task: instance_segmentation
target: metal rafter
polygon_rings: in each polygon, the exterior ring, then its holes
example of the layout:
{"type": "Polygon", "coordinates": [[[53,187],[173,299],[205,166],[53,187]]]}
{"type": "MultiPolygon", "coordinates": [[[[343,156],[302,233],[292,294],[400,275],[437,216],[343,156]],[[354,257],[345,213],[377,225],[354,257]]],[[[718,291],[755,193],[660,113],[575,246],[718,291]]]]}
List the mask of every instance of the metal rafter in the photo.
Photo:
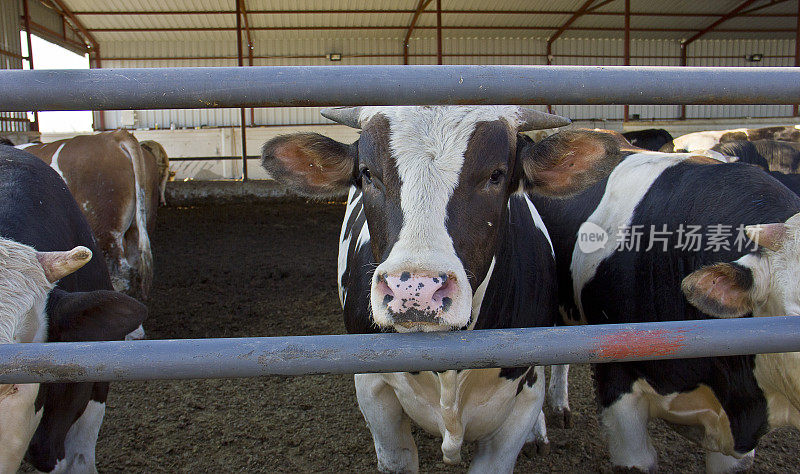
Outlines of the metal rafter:
{"type": "MultiPolygon", "coordinates": [[[[121,10],[117,11],[74,11],[73,14],[79,16],[150,16],[169,15],[236,15],[236,10],[189,10],[185,11],[175,10],[151,11],[121,10]]],[[[414,14],[416,10],[370,9],[359,10],[344,9],[340,10],[248,10],[248,15],[303,14],[326,15],[335,14],[414,14]]],[[[571,15],[575,11],[557,10],[442,10],[444,14],[507,15],[571,15]]],[[[724,12],[716,13],[699,12],[693,13],[642,11],[638,12],[632,11],[630,17],[680,17],[717,18],[726,14],[724,12]]],[[[771,3],[742,12],[738,17],[761,17],[794,18],[794,13],[773,13],[753,14],[756,11],[786,2],[790,0],[776,0],[771,3]]],[[[625,11],[597,11],[595,10],[615,0],[607,0],[585,11],[584,16],[625,16],[625,11]]],[[[423,11],[419,14],[435,14],[435,11],[423,11]]]]}
{"type": "MultiPolygon", "coordinates": [[[[790,0],[773,0],[766,4],[743,11],[738,15],[739,17],[748,15],[754,12],[774,6],[780,4],[781,4],[786,2],[790,0]]],[[[794,16],[789,14],[785,14],[788,16],[794,16]]]]}
{"type": "Polygon", "coordinates": [[[408,65],[408,53],[410,37],[415,27],[419,17],[422,11],[430,4],[432,0],[419,0],[417,7],[412,17],[412,19],[407,29],[405,37],[403,41],[403,50],[404,64],[408,65]]]}
{"type": "Polygon", "coordinates": [[[549,56],[551,46],[553,42],[559,38],[570,26],[587,11],[596,0],[586,0],[586,2],[564,23],[559,27],[555,33],[548,38],[547,42],[548,52],[549,56]]]}
{"type": "Polygon", "coordinates": [[[746,0],[740,4],[740,5],[721,17],[705,28],[701,30],[691,37],[681,43],[681,47],[685,50],[687,46],[700,38],[709,32],[715,29],[716,27],[730,19],[735,17],[744,10],[760,0],[746,0]]]}
{"type": "Polygon", "coordinates": [[[51,4],[55,5],[62,15],[68,19],[72,26],[78,30],[90,47],[99,53],[99,43],[92,34],[90,29],[86,28],[73,12],[66,6],[62,0],[48,0],[51,4]]]}

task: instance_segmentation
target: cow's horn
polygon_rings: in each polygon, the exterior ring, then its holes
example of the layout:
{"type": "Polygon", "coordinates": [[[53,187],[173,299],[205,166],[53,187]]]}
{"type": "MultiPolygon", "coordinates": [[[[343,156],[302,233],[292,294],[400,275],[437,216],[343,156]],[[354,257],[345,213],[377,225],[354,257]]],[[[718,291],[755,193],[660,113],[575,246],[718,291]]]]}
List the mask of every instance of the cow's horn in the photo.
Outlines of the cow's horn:
{"type": "Polygon", "coordinates": [[[78,246],[69,251],[37,252],[36,257],[43,268],[48,281],[54,283],[79,269],[92,259],[92,252],[87,248],[82,246],[78,246]]]}
{"type": "Polygon", "coordinates": [[[321,115],[333,121],[353,128],[360,129],[361,127],[359,118],[360,112],[360,107],[333,107],[329,108],[321,109],[321,115]]]}
{"type": "Polygon", "coordinates": [[[763,224],[750,226],[746,226],[744,230],[748,238],[761,247],[774,251],[779,251],[788,236],[787,227],[785,223],[774,223],[770,224],[763,224]]]}
{"type": "Polygon", "coordinates": [[[519,125],[516,131],[524,131],[544,129],[563,127],[571,123],[570,119],[556,115],[542,112],[532,109],[524,107],[519,107],[518,114],[519,125]]]}

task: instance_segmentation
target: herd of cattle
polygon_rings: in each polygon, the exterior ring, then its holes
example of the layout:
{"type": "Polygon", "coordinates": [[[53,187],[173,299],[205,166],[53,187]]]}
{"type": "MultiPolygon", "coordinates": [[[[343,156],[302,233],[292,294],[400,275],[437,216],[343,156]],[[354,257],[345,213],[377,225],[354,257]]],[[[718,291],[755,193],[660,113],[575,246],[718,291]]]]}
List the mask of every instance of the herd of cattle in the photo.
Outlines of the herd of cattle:
{"type": "MultiPolygon", "coordinates": [[[[438,331],[720,318],[800,314],[800,129],[789,127],[702,132],[673,139],[664,129],[624,134],[602,130],[564,130],[537,142],[522,132],[567,126],[569,119],[514,106],[441,107],[356,107],[325,109],[323,116],[362,131],[354,144],[343,144],[318,134],[300,133],[273,138],[263,146],[262,164],[272,177],[301,195],[315,198],[348,195],[339,243],[338,287],[348,333],[438,331]]],[[[0,146],[0,343],[111,340],[143,337],[144,304],[154,276],[149,237],[169,173],[167,155],[157,142],[139,142],[126,131],[116,131],[44,144],[0,146]]],[[[751,465],[759,438],[774,426],[800,426],[800,353],[788,353],[597,365],[594,369],[599,416],[614,467],[656,471],[656,452],[646,431],[649,418],[661,418],[705,450],[708,472],[735,472],[751,465]]],[[[549,444],[542,408],[546,397],[559,422],[569,425],[568,366],[554,366],[546,388],[544,367],[354,375],[358,405],[372,434],[380,471],[416,472],[419,468],[411,421],[441,438],[444,462],[459,463],[463,442],[477,442],[471,470],[511,472],[524,443],[549,444]]],[[[0,385],[0,472],[15,472],[24,457],[39,471],[95,472],[95,449],[109,387],[107,383],[0,385]]]]}

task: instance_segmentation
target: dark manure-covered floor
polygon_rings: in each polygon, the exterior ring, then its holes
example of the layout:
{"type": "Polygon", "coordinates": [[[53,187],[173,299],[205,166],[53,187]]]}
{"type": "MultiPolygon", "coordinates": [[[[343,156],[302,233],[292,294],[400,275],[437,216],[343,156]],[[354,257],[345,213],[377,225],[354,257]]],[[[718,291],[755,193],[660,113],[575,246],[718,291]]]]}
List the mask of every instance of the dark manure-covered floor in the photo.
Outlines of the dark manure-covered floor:
{"type": "MultiPolygon", "coordinates": [[[[336,244],[344,208],[341,204],[279,202],[160,208],[155,235],[151,236],[156,268],[146,330],[150,339],[342,334],[344,330],[336,287],[336,244]]],[[[377,471],[371,436],[358,410],[351,375],[291,377],[275,376],[252,379],[228,379],[113,383],[97,450],[98,469],[102,472],[368,472],[377,471]]],[[[599,429],[589,367],[576,365],[570,373],[573,428],[548,427],[552,450],[548,455],[520,454],[516,472],[595,472],[608,470],[610,466],[599,429]]],[[[650,426],[663,472],[703,472],[702,451],[656,421],[650,426]]],[[[800,435],[784,428],[761,440],[753,472],[797,472],[800,458],[800,435]]],[[[440,440],[415,429],[422,472],[463,472],[468,465],[446,466],[441,461],[440,440]]],[[[463,459],[470,460],[472,446],[465,446],[463,459]]]]}

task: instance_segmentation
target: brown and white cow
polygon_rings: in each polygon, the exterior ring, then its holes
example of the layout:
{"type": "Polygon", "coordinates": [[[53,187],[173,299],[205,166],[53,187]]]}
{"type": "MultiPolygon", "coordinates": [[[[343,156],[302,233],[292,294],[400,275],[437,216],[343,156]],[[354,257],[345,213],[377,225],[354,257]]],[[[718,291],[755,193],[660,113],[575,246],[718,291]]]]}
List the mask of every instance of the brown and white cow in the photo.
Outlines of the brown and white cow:
{"type": "MultiPolygon", "coordinates": [[[[90,228],[62,179],[39,159],[11,147],[0,145],[0,344],[109,340],[120,339],[140,325],[146,316],[146,307],[130,297],[113,291],[106,265],[99,259],[91,259],[97,249],[90,228]]],[[[0,384],[0,472],[15,472],[24,456],[40,472],[95,472],[95,446],[104,414],[109,383],[0,384]]]]}
{"type": "Polygon", "coordinates": [[[158,171],[154,166],[148,180],[147,165],[138,141],[125,129],[93,135],[83,135],[46,144],[26,144],[17,147],[38,157],[51,166],[64,179],[90,224],[109,269],[114,289],[145,300],[148,296],[153,276],[152,257],[148,228],[149,202],[147,198],[148,194],[157,195],[158,171]]]}
{"type": "Polygon", "coordinates": [[[660,150],[661,152],[691,153],[704,150],[708,150],[720,143],[744,140],[752,141],[761,140],[772,140],[796,142],[800,142],[800,125],[793,126],[781,126],[752,129],[742,128],[738,129],[707,131],[696,132],[683,135],[664,145],[660,150]]]}
{"type": "MultiPolygon", "coordinates": [[[[151,159],[147,156],[150,155],[157,165],[159,200],[160,205],[166,205],[165,194],[166,185],[170,178],[174,176],[174,172],[171,172],[169,168],[169,157],[161,144],[152,140],[146,140],[138,142],[146,159],[151,159]]],[[[147,175],[150,176],[149,170],[147,175]]]]}
{"type": "MultiPolygon", "coordinates": [[[[597,154],[576,160],[567,156],[545,161],[531,153],[533,142],[519,132],[564,126],[569,120],[515,106],[373,107],[330,109],[322,113],[331,119],[363,130],[357,142],[347,145],[317,134],[305,133],[277,137],[263,146],[263,164],[273,177],[301,194],[318,198],[350,192],[339,241],[338,284],[348,333],[438,331],[543,326],[553,326],[557,317],[553,245],[526,191],[565,195],[581,190],[609,172],[615,158],[597,154]]],[[[459,463],[463,442],[476,441],[478,448],[471,465],[472,471],[510,472],[525,441],[547,441],[541,409],[544,398],[544,372],[542,366],[472,370],[355,375],[358,404],[372,434],[380,471],[417,472],[418,457],[410,426],[412,420],[428,432],[442,437],[442,453],[445,463],[459,463]]],[[[566,398],[560,399],[558,408],[567,409],[566,398]]]]}

